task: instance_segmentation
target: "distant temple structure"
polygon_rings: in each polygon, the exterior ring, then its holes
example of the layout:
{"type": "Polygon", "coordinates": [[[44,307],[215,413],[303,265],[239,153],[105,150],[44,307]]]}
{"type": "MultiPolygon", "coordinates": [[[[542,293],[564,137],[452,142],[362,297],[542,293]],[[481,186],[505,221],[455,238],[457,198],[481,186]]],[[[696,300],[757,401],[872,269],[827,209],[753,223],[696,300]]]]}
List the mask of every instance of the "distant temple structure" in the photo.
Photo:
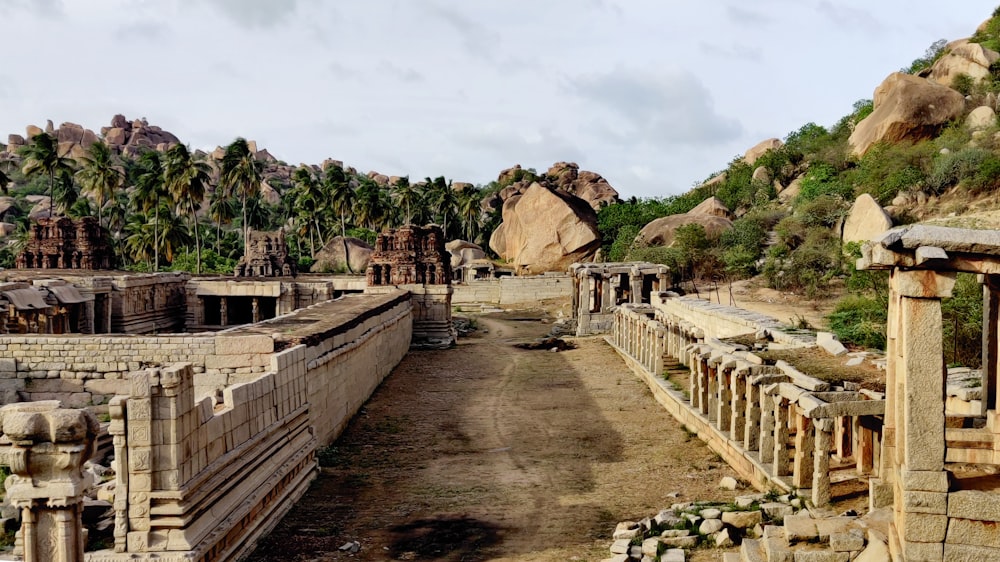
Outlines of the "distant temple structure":
{"type": "Polygon", "coordinates": [[[378,235],[367,272],[367,293],[377,293],[391,291],[394,287],[404,288],[410,292],[413,309],[413,327],[411,347],[420,348],[446,348],[455,344],[456,334],[452,325],[451,302],[453,296],[451,261],[451,254],[446,250],[443,230],[437,225],[418,226],[409,225],[394,229],[389,229],[378,235]]]}
{"type": "Polygon", "coordinates": [[[296,265],[290,257],[284,233],[281,229],[277,231],[250,231],[244,256],[240,260],[235,269],[234,276],[239,277],[287,277],[297,275],[296,265]]]}
{"type": "Polygon", "coordinates": [[[441,285],[450,285],[451,279],[450,253],[446,250],[444,236],[440,227],[433,225],[423,227],[409,225],[394,229],[390,229],[378,235],[367,272],[367,286],[405,285],[412,284],[441,285]]]}
{"type": "Polygon", "coordinates": [[[27,244],[16,260],[16,267],[20,269],[67,269],[100,270],[112,269],[113,264],[113,251],[104,234],[102,228],[95,217],[84,217],[76,220],[65,217],[39,219],[32,224],[27,244]]]}

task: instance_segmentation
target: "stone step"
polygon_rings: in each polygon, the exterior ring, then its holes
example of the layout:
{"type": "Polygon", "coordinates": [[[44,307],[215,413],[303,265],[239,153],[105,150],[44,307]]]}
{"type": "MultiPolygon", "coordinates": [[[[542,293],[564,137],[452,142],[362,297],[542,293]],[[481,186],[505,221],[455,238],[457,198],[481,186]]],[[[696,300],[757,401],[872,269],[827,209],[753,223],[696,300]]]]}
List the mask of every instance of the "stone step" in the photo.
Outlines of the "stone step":
{"type": "Polygon", "coordinates": [[[761,547],[760,541],[752,539],[744,539],[740,548],[739,558],[740,562],[765,562],[763,550],[761,547]]]}

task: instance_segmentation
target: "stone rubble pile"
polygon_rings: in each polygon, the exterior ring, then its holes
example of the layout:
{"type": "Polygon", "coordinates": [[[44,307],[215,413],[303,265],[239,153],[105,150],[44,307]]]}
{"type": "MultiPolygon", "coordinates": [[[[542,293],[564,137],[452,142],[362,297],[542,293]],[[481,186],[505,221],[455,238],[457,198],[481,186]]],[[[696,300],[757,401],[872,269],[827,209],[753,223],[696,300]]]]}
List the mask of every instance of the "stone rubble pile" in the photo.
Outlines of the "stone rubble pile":
{"type": "Polygon", "coordinates": [[[808,507],[797,496],[755,493],[738,496],[729,504],[714,502],[691,502],[677,503],[653,516],[637,521],[621,521],[614,530],[610,552],[612,556],[601,562],[685,562],[687,549],[706,547],[731,549],[738,546],[739,552],[722,553],[723,562],[872,562],[889,560],[886,534],[891,516],[887,510],[879,510],[860,518],[852,511],[841,513],[808,507]]]}

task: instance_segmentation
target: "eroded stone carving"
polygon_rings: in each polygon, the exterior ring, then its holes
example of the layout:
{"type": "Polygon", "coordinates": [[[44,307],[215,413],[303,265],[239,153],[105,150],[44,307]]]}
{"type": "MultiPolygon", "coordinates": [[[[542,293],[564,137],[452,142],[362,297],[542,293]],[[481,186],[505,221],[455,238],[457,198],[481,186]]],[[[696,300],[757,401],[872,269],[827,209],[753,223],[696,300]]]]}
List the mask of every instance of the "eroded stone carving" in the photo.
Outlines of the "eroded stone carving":
{"type": "Polygon", "coordinates": [[[440,227],[433,225],[423,227],[408,225],[397,229],[390,229],[378,235],[367,271],[367,285],[372,286],[381,286],[407,284],[442,285],[450,285],[452,273],[450,253],[446,250],[443,232],[440,227]]]}
{"type": "Polygon", "coordinates": [[[283,230],[275,231],[249,231],[245,254],[241,259],[235,269],[234,276],[239,277],[287,277],[297,275],[296,266],[289,255],[283,230]]]}
{"type": "Polygon", "coordinates": [[[111,269],[113,265],[113,252],[96,217],[86,217],[76,220],[65,217],[38,220],[31,227],[28,242],[16,261],[16,268],[59,269],[77,269],[92,270],[111,269]]]}

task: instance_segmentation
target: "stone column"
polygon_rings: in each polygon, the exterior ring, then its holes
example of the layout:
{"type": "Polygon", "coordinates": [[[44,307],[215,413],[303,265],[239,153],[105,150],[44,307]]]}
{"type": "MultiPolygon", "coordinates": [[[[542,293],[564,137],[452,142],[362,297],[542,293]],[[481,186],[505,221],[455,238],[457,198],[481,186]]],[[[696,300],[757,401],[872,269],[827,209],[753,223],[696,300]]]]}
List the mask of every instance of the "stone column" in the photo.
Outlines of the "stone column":
{"type": "Polygon", "coordinates": [[[225,295],[220,298],[220,325],[224,326],[228,325],[228,299],[225,295]]]}
{"type": "Polygon", "coordinates": [[[868,474],[872,472],[874,465],[874,447],[873,432],[865,426],[866,417],[857,416],[853,418],[854,427],[852,432],[853,436],[853,447],[856,470],[859,475],[868,474]]]}
{"type": "Polygon", "coordinates": [[[257,324],[260,320],[260,314],[259,297],[252,297],[252,322],[257,324]]]}
{"type": "Polygon", "coordinates": [[[894,366],[895,392],[892,401],[887,400],[886,412],[893,412],[896,424],[892,465],[899,477],[894,496],[895,523],[904,560],[942,560],[944,542],[948,519],[946,513],[948,485],[948,475],[944,469],[945,447],[944,383],[946,371],[943,362],[941,297],[950,297],[956,275],[923,270],[900,271],[893,270],[889,290],[900,297],[898,314],[889,321],[899,321],[895,328],[897,355],[888,357],[888,363],[894,366]],[[908,508],[913,505],[920,505],[919,513],[908,508]]]}
{"type": "Polygon", "coordinates": [[[609,279],[605,279],[602,275],[600,279],[601,307],[601,311],[604,312],[608,311],[614,304],[612,301],[612,287],[609,279]]]}
{"type": "Polygon", "coordinates": [[[93,414],[83,410],[60,410],[58,401],[11,404],[0,409],[4,433],[11,442],[8,462],[12,473],[5,483],[8,501],[22,512],[22,526],[16,537],[15,553],[23,557],[25,562],[82,562],[84,558],[84,544],[82,518],[82,503],[84,491],[92,484],[91,477],[82,472],[83,464],[93,453],[99,425],[93,414]]]}
{"type": "Polygon", "coordinates": [[[997,334],[1000,330],[1000,275],[985,275],[983,287],[983,326],[982,389],[982,415],[986,415],[987,410],[995,410],[997,406],[997,397],[998,377],[1000,358],[1000,339],[997,334]]]}
{"type": "Polygon", "coordinates": [[[739,367],[732,369],[730,382],[731,402],[730,435],[733,440],[739,442],[743,442],[748,406],[746,399],[746,385],[747,369],[739,367]]]}
{"type": "Polygon", "coordinates": [[[642,301],[642,288],[643,282],[642,273],[637,269],[633,269],[630,273],[629,277],[630,285],[630,303],[640,304],[642,301]]]}
{"type": "Polygon", "coordinates": [[[773,387],[766,387],[761,389],[760,394],[761,426],[759,445],[759,453],[760,462],[764,464],[772,463],[774,458],[774,433],[775,429],[774,406],[774,399],[771,394],[773,387]]]}
{"type": "Polygon", "coordinates": [[[798,411],[798,407],[793,406],[795,412],[796,428],[792,483],[795,488],[807,488],[811,486],[813,479],[815,438],[812,420],[798,411]]]}
{"type": "Polygon", "coordinates": [[[827,505],[830,501],[829,453],[832,443],[831,424],[829,419],[819,419],[814,422],[815,434],[815,449],[813,455],[814,463],[812,473],[812,503],[817,506],[827,505]]]}
{"type": "Polygon", "coordinates": [[[748,451],[758,451],[760,446],[761,424],[761,408],[760,404],[761,400],[760,386],[754,383],[752,379],[748,380],[744,379],[744,383],[746,395],[745,403],[746,407],[746,412],[743,442],[744,449],[748,451]]]}
{"type": "Polygon", "coordinates": [[[724,358],[716,366],[717,379],[716,420],[716,427],[722,432],[729,432],[731,429],[732,399],[731,386],[732,370],[735,363],[724,358]]]}
{"type": "Polygon", "coordinates": [[[785,476],[789,474],[789,454],[787,443],[789,436],[789,406],[786,405],[786,400],[779,394],[775,394],[773,399],[774,401],[774,432],[773,463],[772,474],[776,477],[785,476]]]}

